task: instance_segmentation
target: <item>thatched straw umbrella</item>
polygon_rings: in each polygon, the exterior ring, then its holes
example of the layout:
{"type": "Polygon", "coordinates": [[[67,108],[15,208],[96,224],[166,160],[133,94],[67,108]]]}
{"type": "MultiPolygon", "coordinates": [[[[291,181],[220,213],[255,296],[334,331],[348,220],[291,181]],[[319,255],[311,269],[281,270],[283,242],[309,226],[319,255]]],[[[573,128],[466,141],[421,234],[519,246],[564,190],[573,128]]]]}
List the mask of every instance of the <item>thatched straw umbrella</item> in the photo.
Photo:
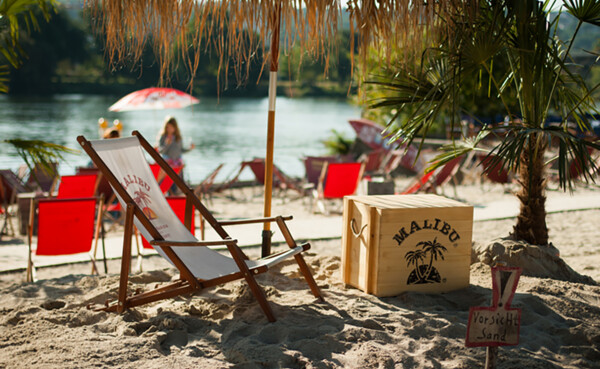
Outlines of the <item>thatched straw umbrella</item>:
{"type": "MultiPolygon", "coordinates": [[[[198,66],[200,52],[210,46],[217,51],[220,64],[219,70],[227,76],[231,64],[238,79],[246,76],[252,59],[258,49],[263,49],[263,69],[269,61],[270,69],[268,127],[266,162],[264,217],[271,216],[271,205],[276,83],[280,44],[288,51],[296,42],[310,56],[323,58],[328,67],[328,56],[335,50],[334,37],[340,25],[341,11],[349,11],[352,36],[357,32],[360,44],[357,48],[352,37],[350,46],[353,56],[356,47],[362,60],[366,58],[367,46],[372,45],[380,52],[383,60],[387,59],[389,46],[399,44],[421,46],[425,34],[432,35],[438,32],[424,32],[424,26],[436,29],[435,17],[456,2],[477,0],[424,1],[404,0],[348,0],[344,10],[340,0],[262,0],[85,0],[91,9],[98,28],[105,33],[108,56],[112,61],[128,59],[138,60],[146,43],[151,42],[161,68],[161,76],[166,76],[174,62],[186,63],[193,75],[198,66]],[[257,37],[247,37],[249,30],[256,33],[257,37]],[[193,57],[189,57],[189,50],[194,50],[193,57]]],[[[263,234],[263,257],[267,254],[270,247],[270,232],[269,223],[265,223],[263,234]]],[[[411,57],[409,50],[405,48],[406,57],[411,57]]]]}

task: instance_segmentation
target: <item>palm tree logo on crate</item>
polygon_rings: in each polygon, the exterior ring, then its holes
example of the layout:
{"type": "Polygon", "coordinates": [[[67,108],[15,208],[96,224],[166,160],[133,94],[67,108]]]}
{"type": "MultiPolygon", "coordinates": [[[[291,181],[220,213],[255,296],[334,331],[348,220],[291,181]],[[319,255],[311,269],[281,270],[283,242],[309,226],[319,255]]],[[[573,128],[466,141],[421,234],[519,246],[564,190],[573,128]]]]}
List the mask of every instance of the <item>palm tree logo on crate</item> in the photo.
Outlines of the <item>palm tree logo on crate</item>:
{"type": "Polygon", "coordinates": [[[407,266],[414,265],[415,269],[410,273],[406,284],[442,283],[441,277],[437,269],[433,265],[433,260],[437,261],[439,256],[440,260],[444,260],[443,252],[447,251],[446,247],[445,247],[437,241],[437,237],[432,241],[421,241],[416,244],[417,249],[406,253],[405,258],[407,262],[407,266]],[[429,264],[423,263],[429,258],[429,264]]]}

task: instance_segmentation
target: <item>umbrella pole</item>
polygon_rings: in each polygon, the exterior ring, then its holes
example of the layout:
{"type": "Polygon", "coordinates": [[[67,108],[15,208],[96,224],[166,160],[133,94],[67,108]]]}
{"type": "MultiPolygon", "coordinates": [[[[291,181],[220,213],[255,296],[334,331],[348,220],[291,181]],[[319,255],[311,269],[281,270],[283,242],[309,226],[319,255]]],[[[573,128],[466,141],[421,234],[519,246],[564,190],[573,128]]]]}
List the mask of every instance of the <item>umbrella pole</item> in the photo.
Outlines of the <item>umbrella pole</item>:
{"type": "MultiPolygon", "coordinates": [[[[271,21],[275,24],[272,35],[270,57],[271,58],[269,80],[268,103],[269,107],[268,114],[267,142],[265,164],[265,176],[264,207],[264,217],[271,217],[271,211],[273,174],[274,129],[275,127],[275,110],[279,48],[280,19],[281,7],[280,3],[276,1],[275,10],[272,15],[271,21]]],[[[265,257],[271,254],[271,241],[272,233],[270,229],[270,222],[265,222],[262,234],[262,241],[261,256],[265,257]]]]}

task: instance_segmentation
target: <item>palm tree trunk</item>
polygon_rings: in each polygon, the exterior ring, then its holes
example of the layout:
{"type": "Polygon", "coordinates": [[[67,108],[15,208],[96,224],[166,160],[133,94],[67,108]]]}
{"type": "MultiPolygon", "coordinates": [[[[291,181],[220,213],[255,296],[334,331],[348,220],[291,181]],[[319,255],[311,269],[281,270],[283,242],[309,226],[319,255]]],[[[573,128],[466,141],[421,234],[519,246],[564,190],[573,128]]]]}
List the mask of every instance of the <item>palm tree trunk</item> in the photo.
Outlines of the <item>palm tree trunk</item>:
{"type": "Polygon", "coordinates": [[[416,275],[419,281],[421,281],[423,278],[422,274],[421,276],[420,267],[418,261],[419,260],[415,260],[415,269],[416,275]]]}
{"type": "Polygon", "coordinates": [[[433,258],[433,251],[430,256],[430,261],[427,269],[424,276],[424,280],[428,280],[432,270],[433,258]]]}
{"type": "Polygon", "coordinates": [[[546,149],[546,143],[541,135],[533,135],[529,138],[529,142],[521,154],[519,171],[521,188],[517,195],[521,203],[520,210],[514,230],[513,237],[519,240],[523,240],[531,244],[538,245],[548,245],[548,229],[546,224],[545,195],[545,188],[546,180],[544,164],[544,153],[546,149]]]}

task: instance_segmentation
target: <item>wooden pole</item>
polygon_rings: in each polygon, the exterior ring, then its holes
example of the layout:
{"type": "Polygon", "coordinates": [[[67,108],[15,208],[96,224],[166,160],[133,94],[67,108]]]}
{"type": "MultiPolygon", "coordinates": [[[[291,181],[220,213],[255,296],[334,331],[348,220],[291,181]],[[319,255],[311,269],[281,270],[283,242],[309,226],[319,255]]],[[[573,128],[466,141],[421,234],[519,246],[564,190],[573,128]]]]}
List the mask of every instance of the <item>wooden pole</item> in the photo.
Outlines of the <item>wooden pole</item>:
{"type": "Polygon", "coordinates": [[[486,355],[486,359],[485,368],[488,369],[496,369],[497,358],[498,354],[498,347],[496,346],[487,346],[486,355]]]}
{"type": "MultiPolygon", "coordinates": [[[[265,168],[264,215],[264,217],[271,217],[273,173],[274,130],[275,128],[275,109],[278,65],[280,24],[281,6],[279,2],[275,2],[275,10],[272,14],[271,20],[275,25],[271,38],[270,59],[271,57],[269,80],[269,99],[267,137],[266,149],[265,168]]],[[[261,253],[262,257],[269,256],[271,249],[271,236],[270,223],[265,221],[262,236],[262,246],[261,253]]]]}

